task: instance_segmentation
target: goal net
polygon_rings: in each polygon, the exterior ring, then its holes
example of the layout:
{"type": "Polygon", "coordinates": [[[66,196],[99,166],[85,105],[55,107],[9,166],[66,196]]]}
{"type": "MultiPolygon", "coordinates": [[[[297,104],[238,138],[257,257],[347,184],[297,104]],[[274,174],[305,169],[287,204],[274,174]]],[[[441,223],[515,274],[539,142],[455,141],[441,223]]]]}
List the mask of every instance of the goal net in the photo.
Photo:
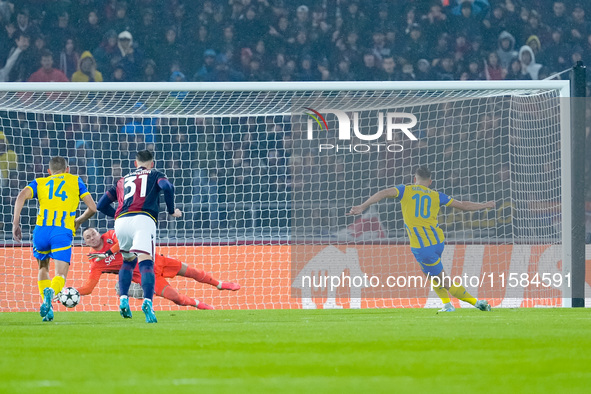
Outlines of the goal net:
{"type": "MultiPolygon", "coordinates": [[[[433,171],[433,188],[459,200],[497,202],[494,210],[463,212],[443,207],[438,220],[447,242],[442,258],[445,271],[476,297],[488,299],[493,307],[560,306],[568,295],[570,265],[562,256],[563,189],[568,181],[561,158],[561,140],[569,130],[568,107],[562,100],[569,85],[566,81],[510,83],[352,83],[136,84],[3,84],[0,94],[1,141],[6,159],[1,163],[3,263],[0,267],[0,311],[32,311],[38,309],[37,268],[32,256],[31,237],[37,210],[36,202],[26,202],[21,221],[24,238],[22,245],[12,242],[11,228],[13,203],[20,190],[36,177],[44,176],[51,156],[66,156],[72,173],[80,175],[97,201],[110,185],[133,168],[137,150],[153,149],[157,168],[165,172],[175,186],[176,202],[184,217],[176,220],[162,213],[158,223],[158,253],[211,273],[215,279],[240,283],[242,290],[230,293],[179,275],[167,279],[178,292],[224,309],[304,308],[435,307],[441,305],[411,254],[399,204],[395,199],[385,199],[355,218],[345,214],[380,189],[413,182],[413,173],[420,164],[433,171]]],[[[104,274],[95,290],[74,310],[115,310],[117,276],[104,274]]],[[[80,287],[88,275],[90,250],[77,233],[67,286],[80,287]]],[[[114,228],[112,220],[99,213],[87,223],[103,233],[114,228]]],[[[161,310],[179,308],[170,301],[156,296],[155,307],[161,310]]],[[[422,241],[436,243],[427,234],[422,241]]]]}

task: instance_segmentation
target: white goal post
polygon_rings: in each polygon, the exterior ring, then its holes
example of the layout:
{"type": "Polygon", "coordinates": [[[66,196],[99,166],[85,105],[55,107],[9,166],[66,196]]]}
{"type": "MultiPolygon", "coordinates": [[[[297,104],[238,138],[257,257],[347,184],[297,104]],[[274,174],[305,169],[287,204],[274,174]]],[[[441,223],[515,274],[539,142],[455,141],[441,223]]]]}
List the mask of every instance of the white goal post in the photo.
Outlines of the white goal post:
{"type": "MultiPolygon", "coordinates": [[[[440,301],[419,278],[420,271],[411,254],[397,201],[382,201],[355,219],[344,214],[381,188],[412,183],[413,170],[426,164],[434,174],[434,189],[459,199],[497,202],[497,209],[466,214],[443,208],[439,220],[447,239],[443,259],[446,272],[461,279],[475,297],[490,299],[494,307],[543,306],[570,306],[571,241],[570,237],[571,167],[569,81],[453,81],[443,82],[94,83],[0,83],[0,139],[18,160],[2,168],[3,212],[0,254],[8,263],[0,268],[0,311],[36,310],[38,299],[30,244],[36,205],[29,201],[22,217],[24,244],[11,242],[11,208],[17,191],[44,172],[51,155],[66,156],[72,172],[80,175],[97,201],[109,185],[132,168],[135,150],[154,149],[157,168],[166,173],[176,187],[176,203],[185,213],[178,221],[162,216],[159,223],[159,252],[211,273],[215,277],[240,283],[243,287],[238,293],[222,292],[182,276],[168,279],[179,292],[222,308],[248,309],[283,308],[435,307],[440,301]]],[[[115,276],[104,275],[94,293],[84,298],[76,310],[114,310],[115,276]]],[[[77,233],[68,286],[80,286],[88,273],[87,248],[77,233]]],[[[113,221],[99,214],[88,223],[102,232],[112,229],[113,221]]],[[[177,308],[171,301],[159,299],[157,309],[177,308]]]]}

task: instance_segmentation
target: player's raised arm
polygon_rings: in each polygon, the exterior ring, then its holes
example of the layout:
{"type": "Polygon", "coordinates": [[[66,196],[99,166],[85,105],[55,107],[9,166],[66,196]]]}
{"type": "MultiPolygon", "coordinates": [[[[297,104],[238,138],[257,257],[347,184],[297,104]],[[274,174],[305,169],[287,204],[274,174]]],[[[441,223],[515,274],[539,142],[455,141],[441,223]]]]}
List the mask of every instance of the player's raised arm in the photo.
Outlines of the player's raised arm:
{"type": "Polygon", "coordinates": [[[20,225],[20,218],[22,209],[26,200],[33,198],[34,194],[31,186],[27,186],[23,189],[22,189],[17,198],[14,209],[13,220],[13,226],[12,230],[13,234],[13,240],[20,242],[22,239],[22,233],[20,225]]]}
{"type": "Polygon", "coordinates": [[[399,190],[396,186],[392,188],[384,189],[376,193],[369,198],[361,205],[352,207],[347,215],[357,215],[362,213],[366,209],[373,204],[378,202],[385,198],[393,198],[399,196],[399,190]]]}
{"type": "Polygon", "coordinates": [[[167,178],[162,178],[158,180],[158,185],[164,193],[165,202],[167,207],[167,212],[172,216],[176,218],[181,217],[182,213],[179,209],[174,207],[174,187],[167,178]]]}
{"type": "Polygon", "coordinates": [[[115,185],[105,193],[99,200],[97,206],[98,211],[109,217],[115,217],[116,211],[111,204],[117,200],[117,191],[115,185]]]}
{"type": "Polygon", "coordinates": [[[81,224],[85,222],[93,216],[97,211],[97,207],[95,202],[91,195],[87,193],[81,200],[86,204],[87,208],[84,213],[75,219],[75,229],[77,230],[81,224]]]}
{"type": "Polygon", "coordinates": [[[493,200],[485,203],[478,203],[467,201],[463,201],[453,200],[449,206],[465,211],[475,211],[485,209],[491,209],[495,208],[496,204],[493,200]]]}
{"type": "Polygon", "coordinates": [[[74,225],[74,229],[77,230],[80,226],[83,223],[93,216],[97,211],[96,205],[92,197],[88,191],[86,186],[80,177],[78,177],[79,198],[84,202],[87,207],[84,213],[75,219],[74,225]]]}

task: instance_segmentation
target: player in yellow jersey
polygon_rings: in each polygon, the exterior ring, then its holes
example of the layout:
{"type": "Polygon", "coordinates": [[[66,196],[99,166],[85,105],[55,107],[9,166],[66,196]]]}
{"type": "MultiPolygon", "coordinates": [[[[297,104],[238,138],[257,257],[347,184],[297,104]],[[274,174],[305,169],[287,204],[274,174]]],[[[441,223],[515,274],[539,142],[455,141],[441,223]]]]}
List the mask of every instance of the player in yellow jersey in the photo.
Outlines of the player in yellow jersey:
{"type": "Polygon", "coordinates": [[[59,157],[53,157],[50,161],[48,170],[49,176],[35,179],[19,193],[15,204],[13,222],[13,239],[20,242],[22,238],[22,233],[20,225],[20,217],[22,209],[26,200],[36,197],[39,201],[39,209],[35,228],[33,232],[33,255],[37,259],[39,268],[38,277],[38,285],[43,301],[39,311],[45,322],[53,320],[52,298],[64,288],[71,258],[73,236],[78,227],[96,213],[96,205],[83,182],[78,176],[70,174],[65,158],[59,157]],[[83,214],[75,218],[80,199],[86,204],[87,208],[83,214]],[[49,266],[50,258],[54,258],[55,266],[55,276],[50,281],[49,266]]]}
{"type": "Polygon", "coordinates": [[[477,203],[455,200],[443,193],[435,191],[429,188],[432,182],[430,171],[425,167],[419,167],[415,174],[415,183],[411,185],[401,185],[379,191],[362,204],[351,209],[348,215],[355,215],[360,214],[371,205],[380,201],[385,198],[397,198],[401,203],[401,207],[406,230],[409,237],[411,250],[424,273],[433,280],[433,289],[443,301],[444,305],[442,312],[450,312],[455,310],[450,301],[449,294],[474,306],[483,311],[490,311],[490,306],[486,300],[478,300],[469,294],[462,285],[456,286],[444,272],[441,257],[444,247],[444,232],[439,228],[437,216],[441,206],[448,206],[466,211],[473,211],[495,207],[495,202],[477,203]]]}

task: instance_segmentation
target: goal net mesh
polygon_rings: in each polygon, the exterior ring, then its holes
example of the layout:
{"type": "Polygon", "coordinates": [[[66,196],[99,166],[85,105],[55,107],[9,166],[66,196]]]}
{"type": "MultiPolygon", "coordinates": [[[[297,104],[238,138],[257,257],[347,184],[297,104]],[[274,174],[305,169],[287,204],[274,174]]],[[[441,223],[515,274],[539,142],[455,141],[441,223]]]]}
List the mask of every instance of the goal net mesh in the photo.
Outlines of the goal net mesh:
{"type": "MultiPolygon", "coordinates": [[[[488,299],[494,306],[560,306],[564,277],[561,264],[561,215],[560,100],[558,90],[435,90],[421,91],[267,91],[201,92],[197,91],[101,92],[0,92],[0,114],[4,160],[1,166],[3,261],[0,271],[0,311],[32,311],[38,309],[37,265],[32,256],[31,241],[37,210],[36,202],[26,202],[22,218],[23,244],[12,243],[12,210],[19,191],[31,181],[46,174],[49,157],[66,156],[72,173],[80,175],[96,201],[110,186],[134,167],[135,152],[142,149],[154,150],[156,166],[175,184],[175,202],[184,215],[176,220],[163,214],[159,217],[157,252],[208,272],[217,280],[238,282],[243,289],[229,293],[180,275],[166,279],[178,292],[223,309],[379,307],[434,307],[442,305],[425,281],[409,247],[398,200],[385,199],[355,218],[345,214],[380,189],[413,182],[413,173],[420,164],[433,171],[432,188],[459,200],[496,201],[496,209],[466,213],[443,206],[438,221],[447,239],[442,261],[448,275],[457,276],[475,297],[488,299]],[[344,118],[349,120],[350,139],[342,139],[344,118]],[[405,134],[403,125],[413,121],[417,120],[405,134]]],[[[116,275],[104,274],[91,295],[85,296],[76,310],[116,310],[116,275]]],[[[85,246],[79,232],[75,237],[73,258],[66,286],[80,287],[88,275],[90,248],[85,246]]],[[[103,233],[113,228],[114,221],[99,213],[87,223],[103,233]]],[[[156,296],[155,309],[178,309],[171,301],[156,296]]]]}

